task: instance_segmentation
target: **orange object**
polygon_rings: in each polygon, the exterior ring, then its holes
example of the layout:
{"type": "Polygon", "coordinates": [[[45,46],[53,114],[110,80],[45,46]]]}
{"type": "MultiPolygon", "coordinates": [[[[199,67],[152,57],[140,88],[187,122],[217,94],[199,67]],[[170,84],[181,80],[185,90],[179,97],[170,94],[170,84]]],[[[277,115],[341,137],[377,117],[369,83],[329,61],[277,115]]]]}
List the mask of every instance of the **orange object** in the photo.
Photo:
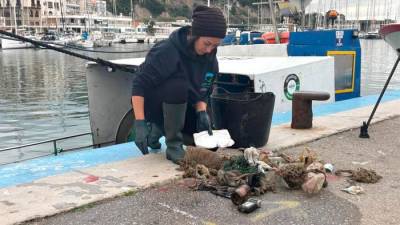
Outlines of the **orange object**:
{"type": "Polygon", "coordinates": [[[286,31],[285,32],[281,32],[280,35],[280,43],[287,43],[289,42],[290,32],[286,31]]]}
{"type": "MultiPolygon", "coordinates": [[[[274,44],[276,43],[275,38],[275,33],[273,32],[267,32],[262,35],[262,39],[264,39],[266,44],[274,44]]],[[[289,32],[286,31],[284,32],[279,33],[280,41],[280,43],[288,43],[289,39],[289,32]]]]}
{"type": "Polygon", "coordinates": [[[337,18],[338,14],[339,13],[335,10],[330,10],[328,14],[329,17],[332,18],[337,18]]]}

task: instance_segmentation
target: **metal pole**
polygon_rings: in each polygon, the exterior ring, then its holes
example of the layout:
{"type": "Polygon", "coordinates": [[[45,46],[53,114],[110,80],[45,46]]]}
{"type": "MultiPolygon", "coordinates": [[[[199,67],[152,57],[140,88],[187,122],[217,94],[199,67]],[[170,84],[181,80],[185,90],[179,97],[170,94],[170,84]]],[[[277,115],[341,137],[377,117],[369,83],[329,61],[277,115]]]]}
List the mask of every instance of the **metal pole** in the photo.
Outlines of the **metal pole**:
{"type": "MultiPolygon", "coordinates": [[[[387,80],[374,107],[372,112],[367,122],[364,121],[363,124],[360,129],[360,133],[359,137],[362,138],[369,138],[368,129],[369,126],[371,121],[382,98],[385,92],[396,69],[400,61],[400,54],[399,54],[397,59],[387,80]]],[[[398,53],[400,53],[399,51],[398,49],[398,53]]]]}
{"type": "Polygon", "coordinates": [[[227,9],[228,13],[227,11],[227,18],[228,16],[227,21],[227,26],[229,29],[230,19],[230,1],[228,0],[228,4],[227,9]]]}
{"type": "Polygon", "coordinates": [[[207,6],[210,7],[210,0],[208,0],[207,6]]]}
{"type": "Polygon", "coordinates": [[[302,16],[301,20],[302,18],[301,24],[304,30],[305,24],[305,7],[304,0],[301,0],[301,6],[302,16]]]}
{"type": "Polygon", "coordinates": [[[274,7],[272,0],[269,0],[269,5],[271,17],[273,25],[275,36],[275,41],[277,44],[281,42],[280,41],[279,35],[277,29],[275,14],[274,7]]]}
{"type": "Polygon", "coordinates": [[[249,18],[250,11],[250,7],[248,7],[248,17],[247,26],[248,28],[246,29],[251,29],[249,28],[250,26],[249,27],[250,22],[250,16],[249,18]]]}
{"type": "Polygon", "coordinates": [[[59,1],[60,5],[61,17],[62,25],[64,34],[66,30],[65,29],[65,24],[63,10],[63,5],[61,0],[59,1]]]}
{"type": "Polygon", "coordinates": [[[131,27],[135,26],[134,25],[135,18],[134,17],[134,7],[133,0],[130,1],[131,6],[131,10],[132,22],[131,27]]]}

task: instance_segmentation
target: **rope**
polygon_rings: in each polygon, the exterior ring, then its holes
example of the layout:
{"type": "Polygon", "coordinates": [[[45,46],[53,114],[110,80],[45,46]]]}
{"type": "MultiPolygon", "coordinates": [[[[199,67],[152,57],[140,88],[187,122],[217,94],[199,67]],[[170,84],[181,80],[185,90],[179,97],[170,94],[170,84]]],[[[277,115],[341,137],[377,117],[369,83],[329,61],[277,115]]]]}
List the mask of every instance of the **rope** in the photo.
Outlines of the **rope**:
{"type": "Polygon", "coordinates": [[[11,38],[3,36],[0,36],[0,39],[4,39],[9,40],[18,41],[18,39],[11,38]]]}
{"type": "Polygon", "coordinates": [[[144,50],[127,51],[111,51],[97,50],[83,49],[85,48],[76,47],[68,44],[64,47],[69,48],[76,50],[88,52],[105,53],[112,53],[110,54],[115,53],[141,53],[150,51],[148,49],[144,50]]]}
{"type": "Polygon", "coordinates": [[[77,47],[70,44],[64,45],[65,44],[51,43],[53,45],[61,46],[63,47],[72,49],[82,51],[88,52],[105,53],[124,53],[141,53],[150,51],[148,49],[144,50],[125,51],[110,51],[98,50],[94,50],[86,49],[81,47],[77,47]]]}
{"type": "Polygon", "coordinates": [[[110,61],[99,58],[95,58],[87,56],[67,50],[63,48],[58,48],[45,43],[33,40],[25,37],[1,30],[0,29],[0,34],[20,40],[26,42],[33,44],[33,45],[42,47],[60,52],[69,55],[89,61],[97,63],[104,66],[110,67],[112,71],[119,70],[126,72],[135,73],[137,69],[133,68],[128,67],[130,66],[116,64],[111,62],[110,61]]]}

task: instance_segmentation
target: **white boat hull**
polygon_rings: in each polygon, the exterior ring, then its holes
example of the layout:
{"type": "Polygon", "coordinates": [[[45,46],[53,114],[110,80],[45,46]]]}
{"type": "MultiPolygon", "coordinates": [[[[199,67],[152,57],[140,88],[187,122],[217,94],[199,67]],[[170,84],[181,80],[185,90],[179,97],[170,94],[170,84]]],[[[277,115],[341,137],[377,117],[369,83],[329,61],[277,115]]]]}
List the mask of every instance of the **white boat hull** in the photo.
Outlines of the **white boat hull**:
{"type": "Polygon", "coordinates": [[[81,48],[94,48],[94,42],[89,40],[78,40],[80,41],[75,41],[70,43],[71,45],[81,48]]]}
{"type": "Polygon", "coordinates": [[[1,39],[1,48],[4,49],[16,49],[33,48],[34,46],[32,44],[25,42],[14,40],[5,39],[1,39]]]}
{"type": "Polygon", "coordinates": [[[386,42],[393,48],[397,51],[400,51],[400,24],[389,24],[387,25],[382,27],[380,31],[380,33],[383,37],[386,42]]]}

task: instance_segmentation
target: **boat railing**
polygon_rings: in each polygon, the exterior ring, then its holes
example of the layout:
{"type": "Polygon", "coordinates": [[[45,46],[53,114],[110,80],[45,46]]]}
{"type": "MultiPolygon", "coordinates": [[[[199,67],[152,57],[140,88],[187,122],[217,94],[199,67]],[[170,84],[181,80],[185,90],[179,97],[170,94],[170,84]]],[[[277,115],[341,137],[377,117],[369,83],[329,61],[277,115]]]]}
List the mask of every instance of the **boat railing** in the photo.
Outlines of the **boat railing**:
{"type": "Polygon", "coordinates": [[[61,141],[68,140],[85,136],[92,136],[92,132],[87,132],[89,133],[85,133],[58,138],[41,141],[28,144],[16,146],[0,149],[0,153],[18,150],[24,149],[28,149],[28,148],[46,144],[52,143],[52,152],[49,154],[41,155],[34,157],[18,160],[11,162],[5,162],[7,163],[0,162],[0,165],[2,165],[19,162],[28,160],[36,158],[43,157],[51,155],[55,155],[56,156],[60,153],[70,151],[79,150],[87,148],[96,147],[96,146],[92,144],[83,146],[67,148],[62,148],[57,144],[61,142],[61,141]]]}

